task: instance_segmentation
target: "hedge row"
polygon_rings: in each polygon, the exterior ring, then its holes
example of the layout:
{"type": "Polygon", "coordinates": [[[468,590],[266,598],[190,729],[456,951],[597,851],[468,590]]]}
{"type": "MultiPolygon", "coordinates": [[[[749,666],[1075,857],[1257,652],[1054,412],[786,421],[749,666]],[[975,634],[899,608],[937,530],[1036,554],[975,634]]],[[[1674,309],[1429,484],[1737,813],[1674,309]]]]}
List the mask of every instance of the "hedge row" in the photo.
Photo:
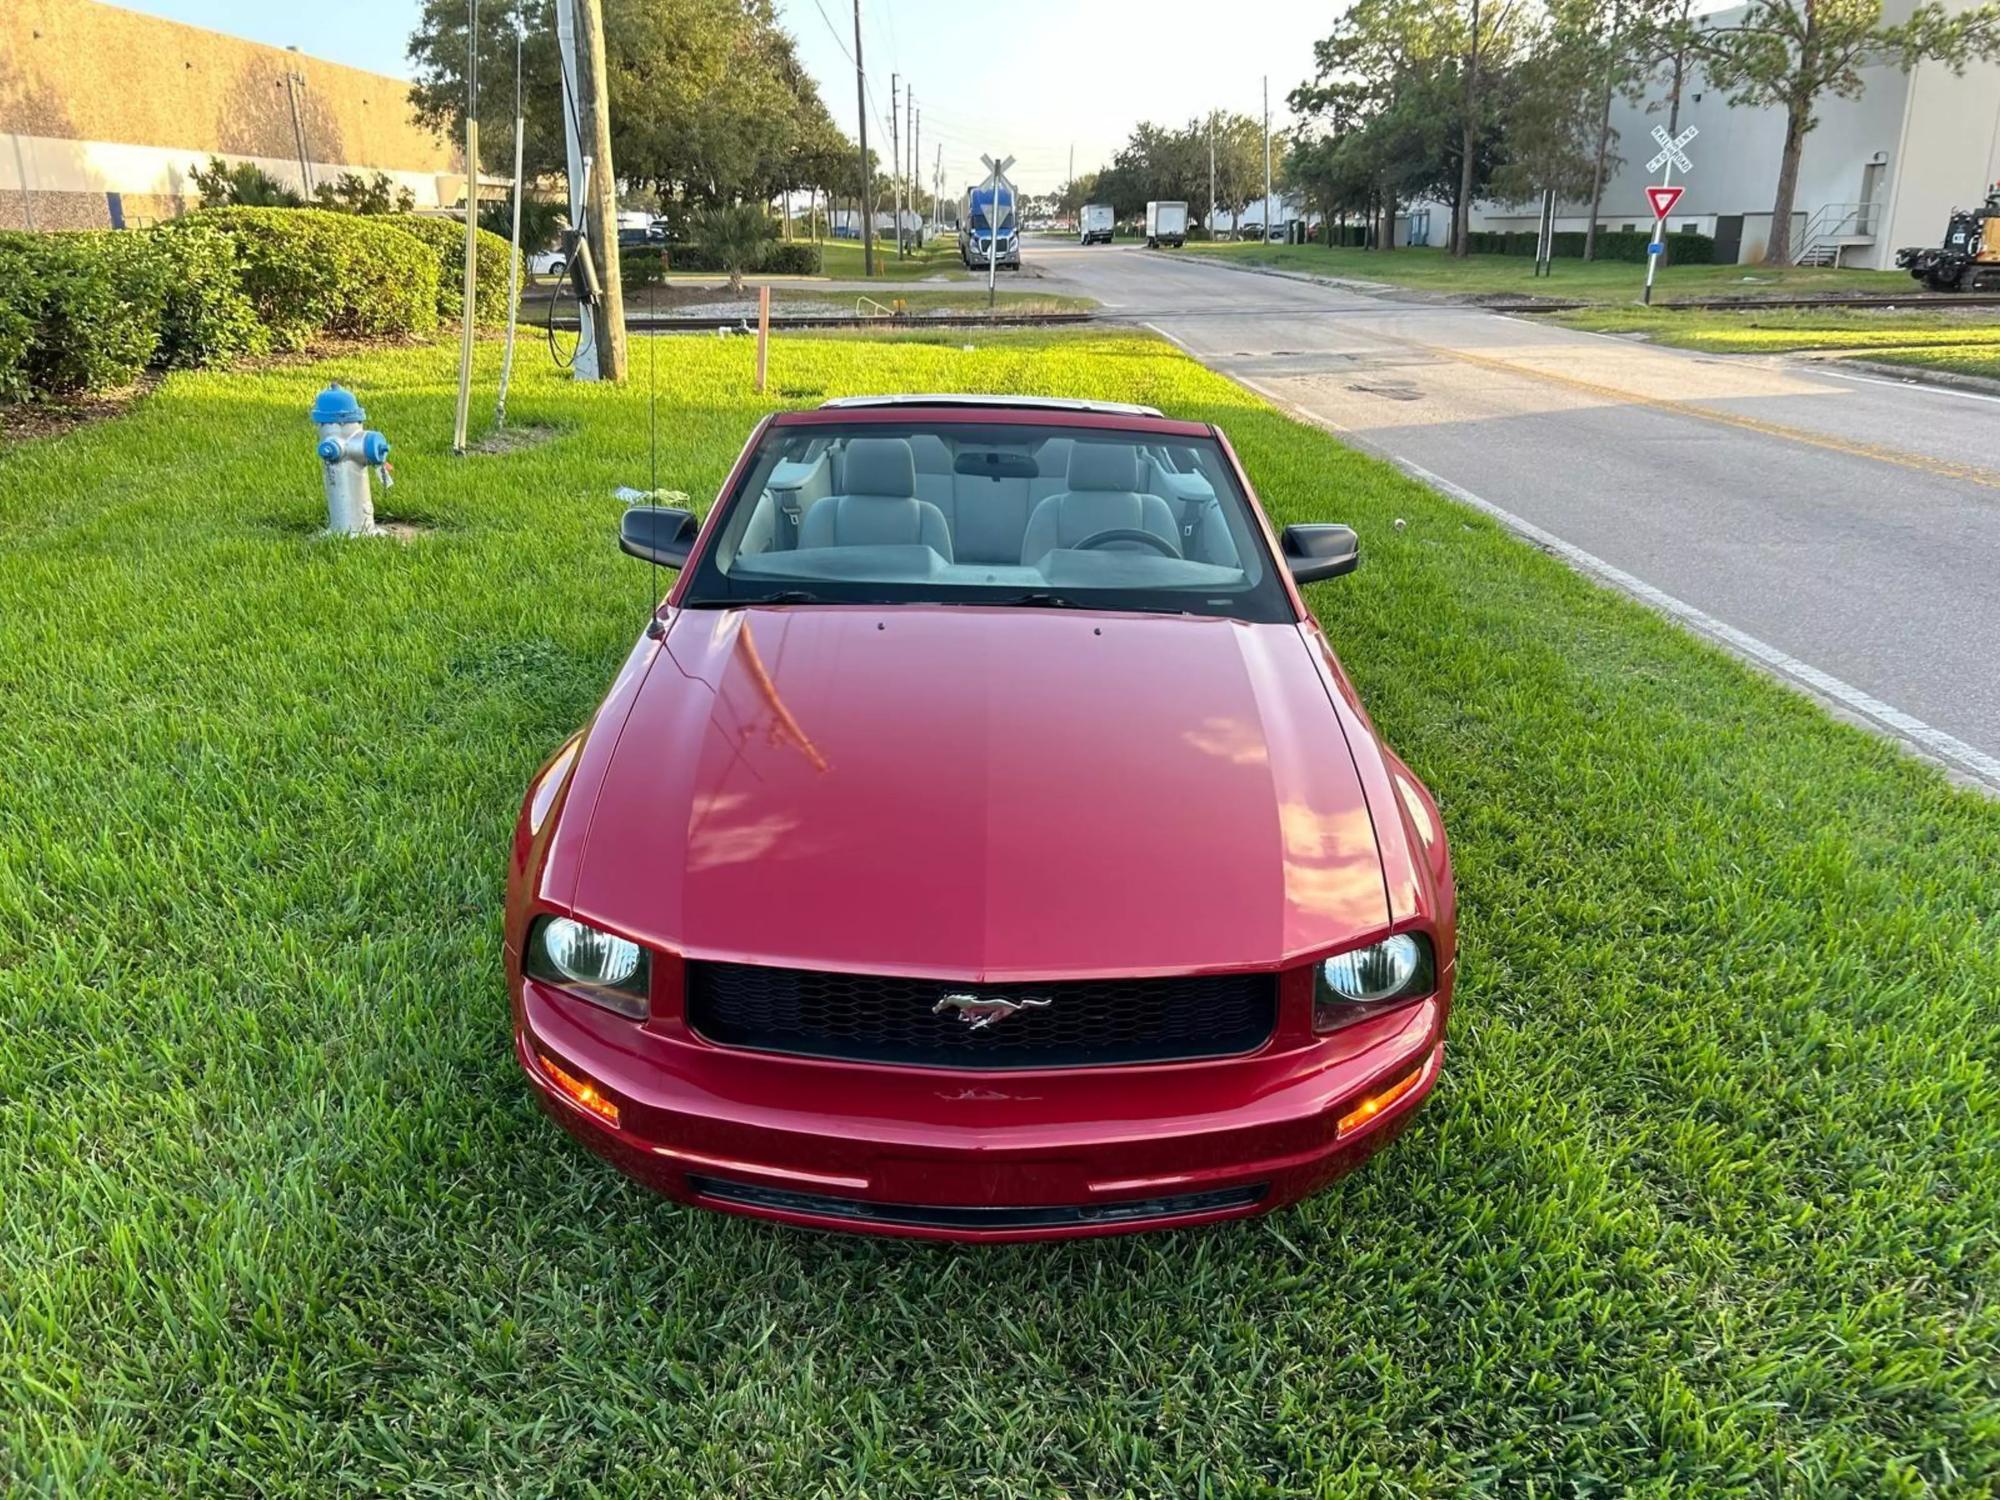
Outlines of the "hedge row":
{"type": "MultiPolygon", "coordinates": [[[[381,220],[421,239],[436,257],[438,278],[437,309],[439,319],[455,321],[463,294],[464,256],[464,223],[459,220],[411,215],[381,220]]],[[[504,326],[508,317],[509,264],[513,250],[508,240],[485,229],[476,229],[474,319],[479,326],[504,326]]]]}
{"type": "MultiPolygon", "coordinates": [[[[819,244],[808,241],[773,241],[765,242],[756,263],[748,270],[773,275],[818,275],[821,270],[821,256],[819,244]]],[[[690,243],[674,243],[667,247],[669,267],[674,272],[722,273],[726,269],[720,257],[704,248],[690,243]]],[[[627,252],[627,258],[635,258],[651,252],[627,252]]]]}
{"type": "MultiPolygon", "coordinates": [[[[298,349],[323,336],[429,338],[444,318],[456,318],[462,291],[463,225],[412,216],[364,216],[307,209],[230,207],[200,211],[149,230],[0,235],[0,401],[68,397],[129,384],[143,369],[216,365],[273,349],[298,349]]],[[[509,244],[484,230],[478,232],[474,318],[481,324],[505,324],[509,244]]]]}
{"type": "MultiPolygon", "coordinates": [[[[1595,258],[1609,261],[1644,262],[1651,239],[1650,231],[1599,231],[1596,240],[1595,258]]],[[[1537,251],[1538,235],[1532,231],[1472,231],[1469,248],[1478,253],[1533,257],[1537,251]]],[[[1688,232],[1674,232],[1664,238],[1666,259],[1679,264],[1705,264],[1714,262],[1714,238],[1688,232]]],[[[1587,237],[1583,231],[1557,231],[1553,237],[1552,254],[1557,258],[1582,258],[1587,237]]]]}

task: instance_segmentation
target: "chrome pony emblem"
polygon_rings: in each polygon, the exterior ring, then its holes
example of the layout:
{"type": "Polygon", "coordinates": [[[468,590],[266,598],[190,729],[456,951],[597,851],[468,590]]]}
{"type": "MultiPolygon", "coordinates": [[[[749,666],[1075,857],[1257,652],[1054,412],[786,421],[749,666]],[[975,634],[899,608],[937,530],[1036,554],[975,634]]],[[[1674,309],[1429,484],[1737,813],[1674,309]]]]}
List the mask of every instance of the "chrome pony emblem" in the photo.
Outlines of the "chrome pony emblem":
{"type": "Polygon", "coordinates": [[[975,1031],[982,1030],[1023,1010],[1047,1008],[1053,1004],[1053,996],[1022,995],[1017,998],[961,992],[951,992],[943,995],[932,1009],[934,1016],[956,1011],[959,1021],[975,1031]]]}

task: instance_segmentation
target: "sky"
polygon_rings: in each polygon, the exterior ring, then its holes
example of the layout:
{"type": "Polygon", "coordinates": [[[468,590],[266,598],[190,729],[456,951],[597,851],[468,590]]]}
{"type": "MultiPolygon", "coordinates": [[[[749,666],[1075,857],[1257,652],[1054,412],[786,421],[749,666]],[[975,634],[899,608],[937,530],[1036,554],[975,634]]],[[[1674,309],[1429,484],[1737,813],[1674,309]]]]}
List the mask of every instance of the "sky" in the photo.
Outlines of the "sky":
{"type": "MultiPolygon", "coordinates": [[[[1178,124],[1215,107],[1259,115],[1264,75],[1269,75],[1273,129],[1285,121],[1284,96],[1311,71],[1311,44],[1329,31],[1343,0],[1008,0],[990,7],[962,0],[862,0],[863,52],[871,101],[870,144],[887,163],[892,74],[915,87],[925,166],[935,169],[941,147],[947,194],[955,195],[977,174],[981,153],[1012,155],[1017,163],[1010,175],[1025,192],[1054,191],[1066,179],[1072,148],[1077,174],[1105,165],[1139,119],[1178,124]]],[[[277,6],[269,0],[117,0],[125,7],[384,73],[408,76],[404,46],[419,11],[418,0],[345,0],[341,5],[277,6]]],[[[853,0],[776,0],[780,14],[835,118],[852,136],[857,126],[853,46],[853,0]]]]}

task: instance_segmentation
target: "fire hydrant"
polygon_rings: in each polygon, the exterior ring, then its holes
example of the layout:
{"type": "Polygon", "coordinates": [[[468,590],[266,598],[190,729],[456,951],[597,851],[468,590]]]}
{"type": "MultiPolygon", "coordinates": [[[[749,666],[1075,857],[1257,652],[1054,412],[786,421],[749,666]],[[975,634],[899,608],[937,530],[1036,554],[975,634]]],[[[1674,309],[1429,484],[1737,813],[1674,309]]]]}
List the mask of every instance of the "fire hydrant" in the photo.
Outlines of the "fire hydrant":
{"type": "Polygon", "coordinates": [[[330,385],[318,395],[309,415],[321,434],[317,452],[322,464],[330,534],[369,535],[376,532],[368,471],[372,468],[386,491],[394,483],[388,459],[390,444],[381,432],[364,428],[365,413],[351,392],[337,383],[330,385]]]}

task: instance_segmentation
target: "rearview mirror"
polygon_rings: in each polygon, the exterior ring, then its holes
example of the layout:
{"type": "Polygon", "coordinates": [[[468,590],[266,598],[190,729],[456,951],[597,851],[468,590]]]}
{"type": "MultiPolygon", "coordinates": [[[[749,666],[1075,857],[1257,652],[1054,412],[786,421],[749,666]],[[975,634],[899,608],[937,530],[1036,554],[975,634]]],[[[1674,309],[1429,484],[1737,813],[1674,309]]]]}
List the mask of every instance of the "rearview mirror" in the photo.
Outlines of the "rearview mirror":
{"type": "Polygon", "coordinates": [[[699,528],[698,518],[689,511],[666,507],[634,506],[625,511],[620,524],[620,547],[627,554],[674,570],[683,567],[690,556],[699,528]]]}
{"type": "Polygon", "coordinates": [[[1359,538],[1350,526],[1335,524],[1295,524],[1285,528],[1281,537],[1281,550],[1292,578],[1301,584],[1351,573],[1359,564],[1359,538]]]}

